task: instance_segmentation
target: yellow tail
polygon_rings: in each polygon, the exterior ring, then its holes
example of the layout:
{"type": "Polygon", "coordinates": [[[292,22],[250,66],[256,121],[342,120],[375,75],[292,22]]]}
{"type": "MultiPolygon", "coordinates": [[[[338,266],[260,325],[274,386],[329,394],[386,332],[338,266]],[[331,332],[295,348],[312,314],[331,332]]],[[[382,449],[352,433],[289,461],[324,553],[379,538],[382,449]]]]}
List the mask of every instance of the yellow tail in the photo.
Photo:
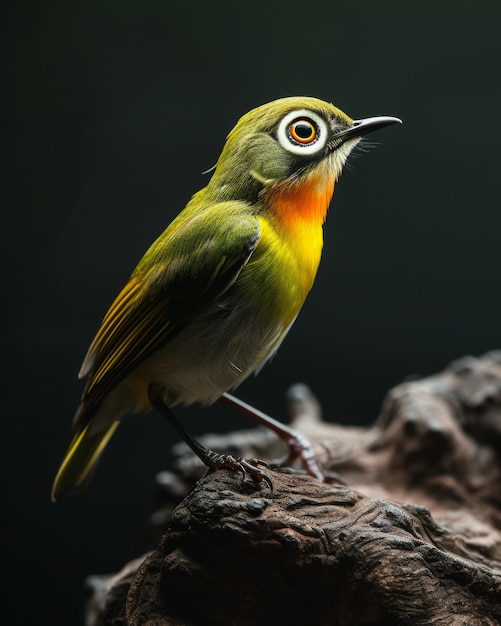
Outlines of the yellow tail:
{"type": "Polygon", "coordinates": [[[79,432],[73,438],[55,479],[52,490],[52,500],[55,501],[63,496],[77,491],[82,488],[90,477],[103,451],[119,424],[118,419],[106,429],[96,433],[89,434],[90,422],[79,432]]]}

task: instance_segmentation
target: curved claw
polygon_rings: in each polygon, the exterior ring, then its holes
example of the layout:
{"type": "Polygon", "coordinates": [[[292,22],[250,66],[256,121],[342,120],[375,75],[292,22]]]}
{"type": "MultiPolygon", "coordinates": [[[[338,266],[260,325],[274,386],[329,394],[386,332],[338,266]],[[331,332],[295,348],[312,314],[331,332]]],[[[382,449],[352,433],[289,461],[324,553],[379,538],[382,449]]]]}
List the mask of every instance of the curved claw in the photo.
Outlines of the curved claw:
{"type": "Polygon", "coordinates": [[[263,472],[259,468],[260,465],[267,468],[267,469],[271,469],[268,463],[265,462],[258,459],[252,459],[246,460],[241,458],[237,459],[237,463],[244,469],[244,477],[246,472],[250,474],[254,480],[260,482],[264,480],[272,492],[273,486],[271,479],[263,472]]]}

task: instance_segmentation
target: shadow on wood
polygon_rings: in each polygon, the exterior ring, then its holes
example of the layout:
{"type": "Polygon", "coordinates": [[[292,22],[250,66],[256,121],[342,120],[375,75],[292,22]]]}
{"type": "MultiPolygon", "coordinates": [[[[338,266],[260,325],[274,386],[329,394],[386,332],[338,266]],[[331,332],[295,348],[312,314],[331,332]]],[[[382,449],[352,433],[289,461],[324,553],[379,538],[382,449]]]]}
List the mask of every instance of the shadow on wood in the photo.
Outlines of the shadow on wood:
{"type": "MultiPolygon", "coordinates": [[[[435,376],[403,383],[389,392],[378,420],[371,428],[347,428],[321,421],[319,405],[304,385],[291,388],[288,399],[292,425],[311,439],[332,482],[323,484],[295,469],[269,470],[274,488],[247,480],[235,473],[219,471],[196,482],[201,468],[179,447],[178,470],[159,476],[159,507],[154,520],[160,530],[158,547],[134,562],[113,578],[94,578],[88,623],[96,626],[233,625],[311,624],[341,626],[412,625],[496,625],[501,623],[501,352],[492,352],[480,358],[464,357],[435,376]]],[[[203,440],[211,448],[267,459],[274,454],[275,439],[260,429],[203,440]]]]}

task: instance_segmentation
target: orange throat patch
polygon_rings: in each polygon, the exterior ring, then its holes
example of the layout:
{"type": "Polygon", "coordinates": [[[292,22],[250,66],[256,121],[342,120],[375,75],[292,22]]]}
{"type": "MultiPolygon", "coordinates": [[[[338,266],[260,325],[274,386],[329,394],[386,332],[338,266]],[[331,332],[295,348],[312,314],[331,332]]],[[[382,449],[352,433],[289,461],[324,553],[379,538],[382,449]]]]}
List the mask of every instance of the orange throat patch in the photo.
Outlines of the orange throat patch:
{"type": "Polygon", "coordinates": [[[306,292],[311,288],[319,265],[323,244],[323,225],[334,190],[335,176],[332,172],[321,167],[297,181],[282,183],[269,190],[268,207],[276,230],[284,246],[295,259],[296,268],[302,276],[301,281],[306,292]]]}
{"type": "Polygon", "coordinates": [[[293,182],[280,183],[271,193],[270,206],[275,217],[287,230],[299,227],[306,228],[310,225],[315,228],[321,227],[325,220],[328,208],[334,191],[335,177],[331,174],[327,174],[322,170],[313,172],[306,177],[293,182]]]}

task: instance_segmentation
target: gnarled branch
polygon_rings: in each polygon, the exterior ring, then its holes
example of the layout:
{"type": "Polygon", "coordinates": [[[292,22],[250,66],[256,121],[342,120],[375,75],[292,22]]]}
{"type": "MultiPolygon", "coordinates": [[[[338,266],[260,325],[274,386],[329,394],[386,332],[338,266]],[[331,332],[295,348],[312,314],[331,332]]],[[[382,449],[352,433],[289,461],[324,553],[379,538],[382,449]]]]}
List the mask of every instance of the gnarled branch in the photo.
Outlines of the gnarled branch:
{"type": "MultiPolygon", "coordinates": [[[[463,357],[435,376],[404,383],[389,392],[379,418],[371,428],[349,428],[321,422],[319,405],[304,386],[293,387],[288,396],[293,426],[311,438],[333,483],[320,483],[295,468],[269,472],[275,489],[242,478],[238,474],[220,471],[201,479],[179,505],[180,496],[190,489],[199,470],[180,449],[178,472],[163,474],[159,486],[159,509],[154,519],[166,533],[140,566],[134,565],[96,589],[94,604],[101,602],[94,624],[111,625],[118,617],[131,626],[193,625],[309,624],[349,626],[388,625],[493,625],[501,623],[501,352],[492,352],[481,358],[463,357]]],[[[232,434],[205,444],[238,454],[270,458],[275,440],[261,430],[232,434]]]]}

